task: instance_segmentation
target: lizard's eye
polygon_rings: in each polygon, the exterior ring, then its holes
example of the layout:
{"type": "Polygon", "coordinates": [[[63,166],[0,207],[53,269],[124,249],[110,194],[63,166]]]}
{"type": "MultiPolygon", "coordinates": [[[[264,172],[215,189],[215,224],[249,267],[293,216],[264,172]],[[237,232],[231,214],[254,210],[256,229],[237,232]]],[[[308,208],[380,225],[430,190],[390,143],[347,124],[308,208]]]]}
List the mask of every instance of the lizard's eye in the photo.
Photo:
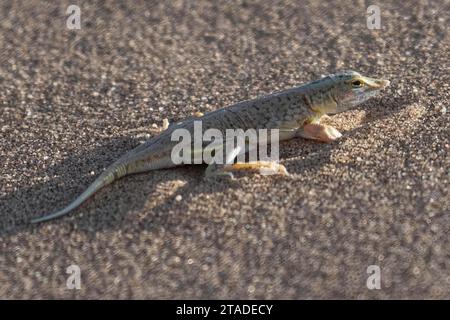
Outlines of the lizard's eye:
{"type": "Polygon", "coordinates": [[[352,86],[355,87],[361,87],[365,84],[360,80],[355,80],[353,81],[352,82],[352,86]]]}

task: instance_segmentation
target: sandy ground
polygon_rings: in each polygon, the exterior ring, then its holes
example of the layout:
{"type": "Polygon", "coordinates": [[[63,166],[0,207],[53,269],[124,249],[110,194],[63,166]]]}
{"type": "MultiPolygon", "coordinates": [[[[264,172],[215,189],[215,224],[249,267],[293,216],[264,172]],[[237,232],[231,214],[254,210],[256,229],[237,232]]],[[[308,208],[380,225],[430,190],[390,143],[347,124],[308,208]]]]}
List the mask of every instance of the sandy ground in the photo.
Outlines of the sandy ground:
{"type": "Polygon", "coordinates": [[[271,1],[242,1],[140,2],[104,2],[80,1],[82,30],[67,30],[65,9],[72,2],[1,1],[0,12],[0,298],[396,298],[450,298],[450,190],[450,126],[448,1],[380,1],[382,30],[369,30],[366,25],[366,9],[370,1],[271,1]],[[234,181],[204,181],[202,165],[129,176],[102,190],[84,205],[65,218],[32,227],[25,221],[62,207],[83,191],[105,167],[134,146],[159,132],[164,118],[175,120],[302,83],[342,69],[354,69],[366,75],[390,78],[392,85],[383,95],[330,120],[344,134],[342,139],[329,145],[299,139],[281,144],[281,158],[292,177],[246,175],[234,181]],[[76,263],[81,269],[81,290],[68,290],[66,268],[76,263]],[[381,290],[369,290],[366,286],[368,265],[379,265],[381,272],[381,290]]]}

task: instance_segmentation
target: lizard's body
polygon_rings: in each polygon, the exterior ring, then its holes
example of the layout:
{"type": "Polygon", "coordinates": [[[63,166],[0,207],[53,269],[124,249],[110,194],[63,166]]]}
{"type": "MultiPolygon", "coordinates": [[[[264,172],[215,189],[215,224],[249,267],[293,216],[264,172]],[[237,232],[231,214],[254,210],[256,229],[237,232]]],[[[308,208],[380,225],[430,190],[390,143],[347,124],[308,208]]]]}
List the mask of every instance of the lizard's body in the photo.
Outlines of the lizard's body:
{"type": "MultiPolygon", "coordinates": [[[[287,140],[298,136],[328,142],[340,137],[340,133],[334,128],[318,123],[323,115],[341,112],[364,101],[389,84],[387,80],[375,79],[364,77],[355,72],[349,71],[329,76],[302,86],[289,89],[260,98],[241,102],[225,108],[210,112],[201,117],[187,120],[171,126],[159,135],[142,144],[122,157],[105,170],[92,184],[89,188],[67,207],[53,214],[32,220],[32,222],[42,222],[63,215],[76,208],[99,189],[126,175],[153,170],[169,168],[176,166],[171,157],[173,147],[179,142],[172,140],[172,133],[178,129],[186,129],[189,133],[194,133],[194,121],[201,121],[203,131],[210,129],[218,129],[225,137],[226,129],[279,129],[279,140],[287,140]],[[355,86],[359,80],[360,85],[355,86]]],[[[254,167],[246,165],[240,167],[235,165],[226,165],[209,172],[222,172],[240,168],[249,169],[259,166],[255,163],[254,167]]],[[[285,172],[284,167],[280,166],[280,172],[285,172]]],[[[213,164],[207,168],[213,168],[213,164]]]]}

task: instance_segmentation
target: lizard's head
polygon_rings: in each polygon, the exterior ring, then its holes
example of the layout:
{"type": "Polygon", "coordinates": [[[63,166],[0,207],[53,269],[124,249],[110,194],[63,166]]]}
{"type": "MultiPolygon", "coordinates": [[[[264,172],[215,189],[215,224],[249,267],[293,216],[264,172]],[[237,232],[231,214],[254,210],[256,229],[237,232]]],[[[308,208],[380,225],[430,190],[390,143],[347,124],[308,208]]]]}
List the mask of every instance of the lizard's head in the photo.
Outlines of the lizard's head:
{"type": "Polygon", "coordinates": [[[319,112],[332,114],[342,112],[351,108],[363,102],[376,95],[381,90],[388,86],[390,82],[387,80],[366,77],[354,71],[345,71],[329,75],[314,83],[322,94],[318,95],[321,101],[317,101],[316,108],[319,112]]]}
{"type": "Polygon", "coordinates": [[[330,76],[334,83],[335,83],[333,92],[335,100],[337,103],[337,108],[336,112],[341,112],[351,108],[365,101],[374,96],[390,84],[389,80],[366,77],[354,71],[344,71],[330,76]]]}

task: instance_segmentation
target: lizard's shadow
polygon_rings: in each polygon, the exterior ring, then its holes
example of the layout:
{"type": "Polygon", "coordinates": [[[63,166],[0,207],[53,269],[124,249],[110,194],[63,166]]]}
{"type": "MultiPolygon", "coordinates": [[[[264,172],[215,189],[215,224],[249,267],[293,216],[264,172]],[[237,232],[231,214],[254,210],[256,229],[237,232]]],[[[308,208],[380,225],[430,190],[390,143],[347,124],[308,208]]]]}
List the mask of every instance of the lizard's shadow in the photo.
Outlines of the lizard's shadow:
{"type": "MultiPolygon", "coordinates": [[[[107,167],[115,160],[138,145],[140,139],[128,137],[120,137],[107,140],[98,147],[71,155],[62,161],[45,169],[39,174],[44,177],[52,176],[47,182],[18,186],[14,191],[0,198],[0,236],[6,236],[18,233],[32,231],[46,224],[29,224],[32,218],[61,209],[72,201],[91,184],[103,169],[107,167]],[[91,175],[91,170],[96,173],[91,175]]],[[[150,209],[149,216],[144,223],[146,228],[157,228],[167,222],[167,212],[177,207],[170,205],[170,200],[166,201],[159,196],[166,191],[174,191],[162,186],[163,192],[159,187],[170,181],[185,182],[189,189],[202,184],[205,165],[180,167],[173,169],[152,171],[125,177],[100,190],[78,208],[61,218],[46,222],[56,224],[71,224],[73,228],[94,235],[96,231],[107,229],[119,229],[124,223],[132,224],[137,221],[129,221],[128,213],[133,210],[137,215],[141,214],[142,208],[145,204],[152,201],[169,203],[168,207],[164,208],[158,204],[156,209],[150,209]]],[[[234,183],[212,183],[216,191],[221,189],[232,188],[234,183]]],[[[173,200],[179,206],[183,204],[173,200]]]]}
{"type": "MultiPolygon", "coordinates": [[[[121,155],[139,144],[138,139],[129,137],[119,137],[106,140],[98,147],[88,150],[84,150],[68,157],[62,161],[54,165],[48,167],[39,174],[43,177],[52,176],[47,182],[33,184],[32,186],[26,185],[18,186],[15,191],[4,196],[0,197],[0,235],[14,233],[32,228],[28,221],[37,215],[52,212],[66,205],[82,192],[94,180],[102,168],[106,167],[121,155]],[[93,171],[97,173],[96,175],[89,175],[93,171]]],[[[111,197],[110,201],[114,203],[116,197],[111,197]]]]}
{"type": "MultiPolygon", "coordinates": [[[[69,214],[71,218],[59,219],[47,223],[73,223],[76,229],[92,234],[103,229],[120,228],[125,224],[137,222],[142,228],[154,230],[169,223],[170,216],[185,211],[191,200],[205,194],[226,192],[226,190],[239,188],[239,182],[223,179],[203,179],[204,166],[188,166],[169,170],[160,170],[126,177],[101,190],[83,205],[69,214]],[[182,186],[172,188],[167,196],[162,196],[158,186],[169,181],[182,182],[182,186]],[[152,201],[144,217],[140,216],[142,210],[148,201],[152,201]],[[134,212],[133,217],[137,214],[140,218],[138,222],[127,216],[130,211],[134,212]],[[176,201],[176,195],[182,195],[182,201],[176,201]]],[[[98,147],[67,158],[63,161],[47,169],[43,175],[58,175],[49,181],[31,186],[18,187],[15,191],[1,198],[2,208],[0,214],[0,235],[14,233],[40,227],[40,225],[30,225],[27,221],[38,214],[51,212],[66,205],[82,192],[96,177],[88,175],[90,171],[100,172],[100,168],[108,166],[111,162],[137,145],[137,139],[125,137],[111,139],[98,147]]],[[[306,174],[308,170],[317,170],[330,161],[330,155],[337,144],[326,144],[300,139],[281,143],[280,148],[280,157],[285,160],[288,171],[294,174],[306,174]],[[297,157],[301,155],[310,155],[294,166],[289,164],[289,159],[297,157]]],[[[363,124],[352,130],[345,132],[345,136],[350,136],[356,133],[362,135],[370,129],[370,123],[393,115],[413,102],[400,96],[399,98],[373,99],[361,106],[366,112],[363,124]]]]}

